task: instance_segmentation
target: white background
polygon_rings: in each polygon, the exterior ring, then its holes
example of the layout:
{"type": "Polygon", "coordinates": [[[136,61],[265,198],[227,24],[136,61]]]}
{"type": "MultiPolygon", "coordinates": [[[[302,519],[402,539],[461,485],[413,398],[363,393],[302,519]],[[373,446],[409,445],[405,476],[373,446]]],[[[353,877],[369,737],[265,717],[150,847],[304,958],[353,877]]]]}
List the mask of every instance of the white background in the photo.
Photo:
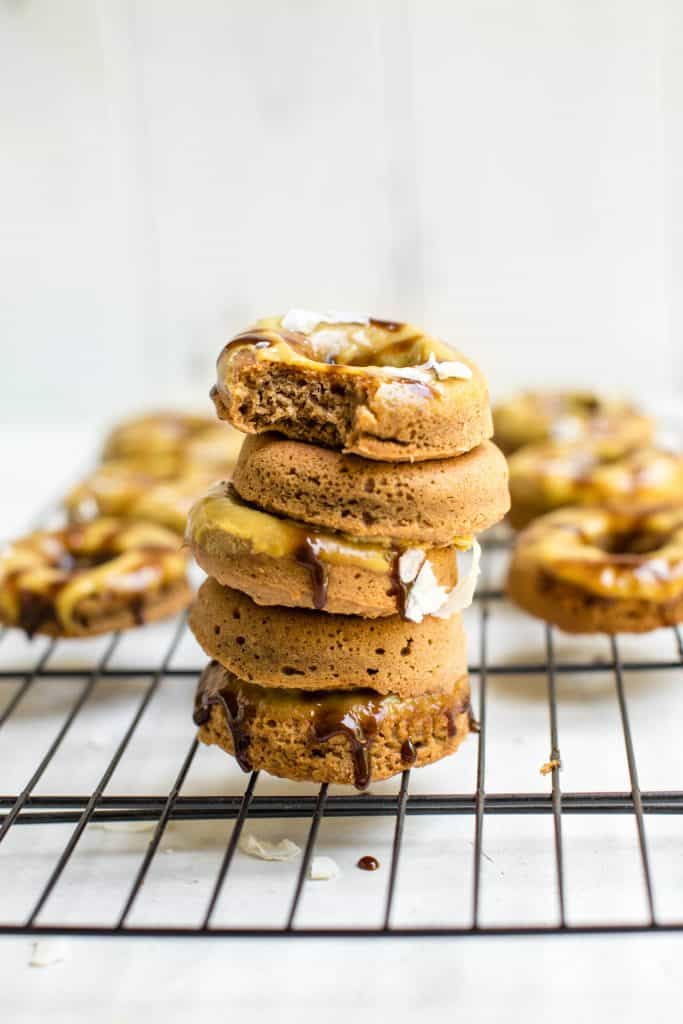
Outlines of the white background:
{"type": "MultiPolygon", "coordinates": [[[[411,320],[458,342],[487,369],[495,393],[533,382],[569,381],[675,398],[683,386],[682,329],[683,5],[662,0],[466,0],[421,2],[157,0],[0,0],[0,419],[11,442],[1,529],[12,532],[77,474],[103,422],[144,404],[204,401],[222,338],[256,315],[293,306],[357,308],[411,320]]],[[[28,940],[5,941],[0,948],[2,1004],[11,1020],[177,1020],[261,1009],[259,1020],[301,1019],[305,1005],[326,1020],[416,1016],[431,1020],[629,1020],[671,1012],[680,988],[678,939],[479,941],[404,944],[71,943],[69,961],[40,971],[28,967],[28,940]]],[[[596,889],[612,914],[642,918],[642,891],[632,819],[609,823],[611,838],[572,818],[566,836],[573,919],[594,913],[596,889]]],[[[519,825],[519,843],[487,824],[487,915],[542,919],[553,908],[552,838],[545,818],[540,843],[519,825]]],[[[628,787],[612,692],[561,692],[560,726],[567,787],[628,787]]],[[[491,694],[490,786],[548,789],[537,768],[548,752],[544,693],[500,687],[491,694]]],[[[681,788],[676,709],[681,690],[672,673],[645,688],[628,681],[644,786],[681,788]]],[[[176,852],[161,858],[173,898],[151,906],[179,913],[178,890],[196,875],[209,885],[226,837],[184,849],[182,829],[170,838],[176,852]]],[[[187,695],[170,692],[177,705],[163,721],[166,739],[140,748],[140,784],[160,788],[169,781],[147,770],[173,770],[188,740],[187,695]]],[[[679,819],[647,820],[662,907],[680,917],[679,819]]],[[[57,728],[64,708],[58,690],[20,719],[14,775],[0,784],[14,792],[33,763],[34,746],[57,728]]],[[[96,773],[102,737],[116,736],[122,721],[100,708],[98,736],[72,734],[63,773],[44,784],[57,792],[76,770],[96,773]]],[[[4,907],[23,890],[11,880],[44,864],[18,828],[0,874],[4,907]]],[[[450,913],[452,893],[407,870],[419,860],[406,858],[398,910],[410,916],[415,898],[450,913]]],[[[518,617],[500,636],[542,655],[541,627],[518,617]]],[[[143,846],[141,837],[105,861],[126,883],[143,846]]],[[[447,850],[412,822],[407,836],[453,873],[447,850]]],[[[79,875],[50,911],[100,916],[101,907],[71,901],[79,875]]],[[[208,751],[195,788],[227,786],[208,751]]],[[[85,843],[75,867],[86,872],[106,863],[85,843]]],[[[456,766],[473,774],[474,744],[456,766]]],[[[329,890],[309,890],[311,913],[329,890]]],[[[436,777],[426,772],[416,783],[430,789],[436,777]]],[[[111,834],[95,832],[94,842],[115,844],[111,834]]],[[[350,860],[341,880],[357,882],[350,860]]]]}
{"type": "Polygon", "coordinates": [[[669,395],[683,383],[681,324],[683,117],[683,6],[673,0],[396,0],[291,0],[0,0],[0,340],[4,354],[0,388],[0,420],[17,425],[62,422],[89,426],[148,403],[204,402],[222,339],[256,315],[296,306],[354,308],[412,320],[459,343],[488,370],[494,394],[531,382],[557,380],[669,395]]]}

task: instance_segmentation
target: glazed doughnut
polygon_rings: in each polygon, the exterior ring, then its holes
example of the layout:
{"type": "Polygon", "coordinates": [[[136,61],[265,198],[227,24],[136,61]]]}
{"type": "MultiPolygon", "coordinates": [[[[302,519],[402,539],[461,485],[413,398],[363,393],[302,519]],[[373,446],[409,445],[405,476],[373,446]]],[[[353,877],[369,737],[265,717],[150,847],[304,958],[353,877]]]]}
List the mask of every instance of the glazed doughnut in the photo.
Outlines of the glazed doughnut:
{"type": "Polygon", "coordinates": [[[591,633],[644,632],[683,621],[683,504],[676,507],[634,513],[585,508],[562,509],[540,518],[519,535],[510,567],[507,586],[510,598],[527,611],[572,633],[591,633]]]}
{"type": "Polygon", "coordinates": [[[242,439],[240,434],[226,425],[217,423],[212,417],[167,411],[142,415],[123,422],[114,428],[106,441],[102,455],[102,461],[146,459],[148,464],[158,459],[166,459],[165,466],[175,459],[177,472],[185,470],[188,465],[200,465],[217,468],[220,472],[232,467],[237,456],[242,439]]]}
{"type": "Polygon", "coordinates": [[[344,450],[373,460],[407,461],[449,457],[471,450],[492,434],[487,384],[480,370],[462,355],[412,326],[348,314],[317,314],[295,309],[284,316],[263,319],[228,343],[217,360],[217,383],[211,393],[219,418],[228,420],[243,432],[251,434],[274,430],[290,438],[344,450]]]}
{"type": "Polygon", "coordinates": [[[104,463],[98,467],[66,495],[64,504],[70,520],[76,522],[86,521],[98,516],[124,517],[159,524],[182,534],[185,529],[188,513],[192,505],[214,481],[216,475],[203,468],[180,470],[175,455],[161,455],[156,458],[119,459],[104,463]]]}
{"type": "Polygon", "coordinates": [[[402,699],[365,689],[350,693],[274,689],[243,682],[214,661],[202,673],[196,694],[194,719],[199,728],[199,739],[206,744],[215,744],[235,757],[243,771],[262,770],[287,779],[349,784],[364,790],[370,782],[385,779],[415,765],[427,765],[456,750],[471,729],[470,691],[466,675],[458,679],[447,691],[402,699]]]}
{"type": "Polygon", "coordinates": [[[622,400],[604,398],[588,391],[528,391],[497,405],[493,411],[495,441],[506,454],[511,454],[527,444],[550,440],[563,441],[589,441],[603,457],[615,457],[651,441],[654,430],[654,422],[630,403],[622,400]]]}
{"type": "MultiPolygon", "coordinates": [[[[471,602],[479,553],[475,553],[470,578],[455,591],[458,579],[457,547],[412,546],[385,537],[368,541],[280,518],[242,502],[231,484],[217,484],[190,510],[185,537],[199,565],[216,581],[248,594],[256,604],[311,608],[334,613],[362,615],[369,618],[399,614],[414,622],[421,622],[426,614],[449,615],[471,602]]],[[[468,549],[476,544],[472,537],[459,540],[460,549],[468,549]]]]}
{"type": "Polygon", "coordinates": [[[511,505],[509,520],[513,527],[521,528],[538,516],[559,507],[577,505],[640,508],[683,500],[683,455],[652,446],[628,453],[616,458],[605,458],[598,449],[587,443],[563,444],[556,441],[540,444],[528,445],[509,458],[511,505]]]}
{"type": "Polygon", "coordinates": [[[468,671],[461,615],[455,614],[445,620],[429,615],[418,627],[396,615],[386,618],[367,619],[354,615],[321,614],[307,609],[258,606],[245,594],[207,579],[200,588],[190,614],[190,626],[205,653],[242,679],[259,685],[311,690],[364,688],[369,686],[378,692],[410,696],[426,692],[448,691],[454,680],[468,671]]]}
{"type": "Polygon", "coordinates": [[[454,459],[388,465],[266,433],[246,438],[233,473],[233,485],[241,498],[273,513],[330,530],[342,531],[362,539],[389,537],[420,544],[453,545],[459,539],[481,532],[501,519],[509,507],[508,477],[505,459],[493,443],[486,441],[473,450],[454,459]]]}
{"type": "Polygon", "coordinates": [[[29,635],[44,633],[54,636],[89,636],[130,627],[171,615],[188,605],[191,595],[187,579],[187,555],[175,534],[154,525],[101,518],[88,523],[54,531],[38,531],[8,545],[0,555],[0,621],[8,625],[20,627],[29,635]]]}

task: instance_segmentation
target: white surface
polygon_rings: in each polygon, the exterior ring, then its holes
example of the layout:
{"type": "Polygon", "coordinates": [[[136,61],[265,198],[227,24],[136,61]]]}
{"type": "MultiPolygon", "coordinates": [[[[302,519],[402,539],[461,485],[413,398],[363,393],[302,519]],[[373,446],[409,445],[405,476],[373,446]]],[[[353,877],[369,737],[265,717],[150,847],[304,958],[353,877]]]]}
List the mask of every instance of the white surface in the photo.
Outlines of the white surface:
{"type": "MultiPolygon", "coordinates": [[[[519,1020],[629,1020],[668,1011],[679,994],[680,939],[676,937],[380,941],[71,941],[70,960],[38,970],[29,966],[32,948],[28,938],[0,942],[0,984],[3,1012],[13,1024],[49,1017],[50,1021],[138,1022],[154,1017],[177,1022],[202,1010],[222,1014],[248,1011],[250,1020],[344,1019],[424,1013],[430,1019],[519,1020]]],[[[633,818],[564,817],[569,920],[576,922],[594,919],[643,920],[645,903],[633,818]]],[[[408,818],[394,914],[395,924],[470,922],[473,821],[468,817],[408,818]]],[[[487,816],[484,841],[482,920],[487,923],[555,921],[552,820],[487,816]]],[[[392,819],[323,820],[316,852],[339,863],[339,878],[306,884],[297,924],[323,923],[333,912],[341,925],[378,922],[386,884],[392,819]],[[353,864],[364,852],[377,855],[383,866],[377,873],[360,873],[353,864]]],[[[563,789],[627,789],[628,780],[613,685],[608,674],[581,678],[559,677],[559,722],[563,789]]],[[[547,708],[543,678],[490,677],[487,791],[549,791],[550,781],[538,772],[548,755],[547,708]]],[[[195,924],[203,910],[230,830],[225,823],[171,823],[130,921],[195,924]]],[[[114,920],[149,840],[149,831],[89,827],[40,920],[78,922],[114,920]]],[[[93,786],[127,724],[146,680],[100,683],[35,792],[82,793],[93,786]]],[[[166,793],[192,738],[190,684],[167,679],[158,692],[107,792],[166,793]]],[[[683,788],[678,736],[683,703],[680,673],[628,676],[628,696],[643,788],[683,788]]],[[[17,792],[54,735],[81,685],[67,679],[39,684],[2,731],[3,792],[17,792]]],[[[22,920],[69,835],[70,827],[14,827],[0,848],[1,918],[22,920]]],[[[237,854],[217,911],[216,923],[282,923],[291,896],[298,863],[266,863],[237,854]]],[[[75,438],[54,432],[18,442],[4,471],[14,493],[13,528],[77,470],[80,454],[75,438]],[[44,461],[47,473],[36,483],[35,465],[44,461]]],[[[647,818],[658,909],[664,918],[683,915],[682,827],[679,818],[647,818]]],[[[519,613],[495,607],[491,624],[489,662],[543,657],[543,627],[519,613]]],[[[470,739],[455,758],[412,774],[411,792],[473,792],[477,743],[470,739]]],[[[200,749],[182,793],[241,793],[245,778],[220,751],[200,749]]],[[[127,634],[115,658],[121,666],[141,657],[150,666],[169,628],[163,625],[127,634]]],[[[556,659],[606,656],[605,640],[557,637],[556,659]]],[[[249,830],[272,841],[286,836],[304,846],[307,822],[252,822],[249,830]]],[[[669,634],[623,641],[624,658],[674,653],[669,634]]],[[[72,665],[102,649],[105,641],[61,643],[52,665],[72,665]]],[[[0,646],[0,661],[35,658],[36,648],[14,633],[0,646]]],[[[175,663],[186,665],[204,662],[194,642],[186,636],[175,663]]],[[[256,792],[284,792],[289,784],[263,776],[256,792]]],[[[466,619],[471,650],[477,650],[478,626],[474,608],[466,619]]],[[[396,791],[395,780],[372,790],[396,791]]]]}
{"type": "Polygon", "coordinates": [[[181,396],[204,402],[221,340],[255,316],[291,308],[353,308],[415,321],[462,344],[487,369],[496,392],[544,380],[552,362],[556,380],[609,385],[670,392],[683,378],[681,359],[683,240],[683,64],[680,59],[683,6],[675,0],[423,0],[296,0],[232,0],[4,0],[0,5],[0,102],[3,111],[0,162],[0,344],[3,348],[0,414],[7,421],[70,422],[181,396]]]}

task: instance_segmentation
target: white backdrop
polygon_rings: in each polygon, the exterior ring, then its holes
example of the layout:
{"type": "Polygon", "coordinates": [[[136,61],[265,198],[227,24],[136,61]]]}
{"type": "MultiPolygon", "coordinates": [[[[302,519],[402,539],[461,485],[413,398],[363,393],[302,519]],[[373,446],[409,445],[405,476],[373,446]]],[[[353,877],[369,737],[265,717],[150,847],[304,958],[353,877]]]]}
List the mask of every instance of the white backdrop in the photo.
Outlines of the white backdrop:
{"type": "Polygon", "coordinates": [[[367,309],[380,315],[413,320],[459,343],[486,367],[496,393],[537,381],[575,382],[672,395],[683,384],[681,279],[683,132],[683,4],[658,0],[420,0],[365,3],[347,0],[0,0],[0,334],[5,372],[0,377],[0,419],[20,427],[42,422],[90,424],[144,404],[205,400],[221,340],[254,316],[295,306],[367,309]]]}

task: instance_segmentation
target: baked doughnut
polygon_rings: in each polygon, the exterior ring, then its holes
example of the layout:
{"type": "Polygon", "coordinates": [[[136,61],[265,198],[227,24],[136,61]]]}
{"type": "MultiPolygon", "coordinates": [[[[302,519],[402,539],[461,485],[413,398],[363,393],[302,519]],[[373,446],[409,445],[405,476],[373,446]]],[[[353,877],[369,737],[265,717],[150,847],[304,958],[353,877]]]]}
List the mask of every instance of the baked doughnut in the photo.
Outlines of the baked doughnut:
{"type": "Polygon", "coordinates": [[[468,451],[493,434],[486,380],[473,362],[413,326],[344,313],[318,314],[294,309],[284,316],[263,319],[228,343],[217,360],[217,383],[211,393],[218,415],[248,434],[274,430],[291,438],[355,453],[369,459],[407,461],[449,457],[468,451]]]}
{"type": "Polygon", "coordinates": [[[495,441],[506,454],[510,454],[527,444],[550,440],[571,441],[588,440],[603,457],[614,457],[651,441],[654,430],[654,422],[627,401],[605,398],[588,391],[528,391],[496,405],[493,411],[495,441]]]}
{"type": "Polygon", "coordinates": [[[80,522],[100,516],[124,517],[159,524],[182,534],[185,529],[188,513],[192,505],[215,480],[215,474],[208,471],[205,467],[181,470],[176,455],[161,455],[157,458],[116,459],[102,464],[71,490],[63,501],[70,520],[80,522]]]}
{"type": "Polygon", "coordinates": [[[38,531],[8,545],[0,555],[0,622],[24,629],[27,634],[44,633],[55,636],[89,636],[130,627],[171,615],[189,604],[191,593],[187,578],[187,555],[175,534],[154,525],[101,518],[82,525],[73,525],[57,531],[38,531]]]}
{"type": "Polygon", "coordinates": [[[323,614],[305,609],[258,606],[245,594],[207,579],[200,588],[190,614],[190,626],[203,650],[243,680],[266,686],[312,690],[373,687],[377,692],[411,696],[421,693],[448,690],[455,678],[464,675],[467,670],[465,642],[461,616],[456,613],[446,620],[429,615],[418,627],[396,615],[387,618],[367,619],[352,615],[323,614]]]}
{"type": "Polygon", "coordinates": [[[188,464],[217,468],[220,472],[232,467],[237,456],[242,439],[241,435],[226,425],[217,423],[212,417],[169,411],[162,411],[147,414],[124,421],[113,429],[105,444],[102,455],[103,461],[125,459],[137,460],[141,457],[152,463],[158,458],[175,459],[179,470],[185,469],[188,464]]]}
{"type": "Polygon", "coordinates": [[[683,455],[652,446],[633,451],[616,458],[607,458],[592,444],[547,442],[526,446],[509,458],[511,505],[509,520],[513,527],[521,528],[538,516],[559,507],[577,505],[640,508],[666,503],[674,503],[683,499],[683,455]]]}
{"type": "Polygon", "coordinates": [[[560,509],[537,520],[519,535],[510,566],[507,587],[510,598],[527,611],[572,633],[591,633],[644,632],[683,621],[683,503],[674,508],[664,508],[643,512],[611,511],[605,509],[579,508],[560,509]]]}
{"type": "Polygon", "coordinates": [[[284,439],[272,433],[246,438],[232,476],[234,487],[241,498],[273,513],[324,528],[341,531],[362,539],[387,537],[421,544],[448,545],[480,532],[498,522],[509,508],[508,476],[505,459],[495,445],[487,441],[459,458],[387,465],[302,442],[284,439]]]}
{"type": "MultiPolygon", "coordinates": [[[[199,565],[216,581],[247,593],[256,604],[311,608],[334,613],[362,615],[369,618],[400,614],[411,621],[420,623],[426,614],[450,615],[471,603],[479,560],[477,546],[469,575],[458,588],[457,547],[412,546],[386,538],[369,541],[283,519],[242,502],[229,482],[216,485],[191,508],[185,537],[199,565]]],[[[458,542],[462,550],[477,545],[473,538],[464,538],[458,542]]]]}
{"type": "Polygon", "coordinates": [[[370,782],[385,779],[415,765],[426,765],[454,752],[470,731],[470,692],[466,674],[444,691],[406,698],[380,695],[369,689],[347,692],[280,690],[244,682],[214,661],[202,673],[196,693],[194,719],[199,728],[199,739],[206,744],[216,744],[235,757],[244,771],[261,770],[292,780],[348,784],[364,790],[370,782]]]}

